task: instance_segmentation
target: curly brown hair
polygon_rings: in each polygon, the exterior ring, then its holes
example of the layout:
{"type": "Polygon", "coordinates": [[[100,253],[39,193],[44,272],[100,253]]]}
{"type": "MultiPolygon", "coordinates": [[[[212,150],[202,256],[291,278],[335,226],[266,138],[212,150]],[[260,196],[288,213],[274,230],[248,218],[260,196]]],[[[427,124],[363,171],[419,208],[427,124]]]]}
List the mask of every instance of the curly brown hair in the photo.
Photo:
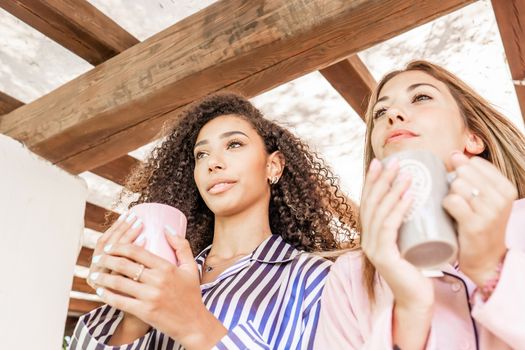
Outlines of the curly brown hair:
{"type": "Polygon", "coordinates": [[[232,93],[216,93],[194,103],[184,110],[175,124],[165,128],[165,140],[153,150],[148,160],[131,174],[127,183],[127,191],[138,193],[139,198],[131,202],[130,207],[145,202],[156,202],[170,205],[179,208],[188,218],[187,237],[194,253],[198,253],[212,243],[213,233],[214,215],[201,198],[194,180],[193,171],[195,164],[193,150],[199,132],[204,125],[214,118],[225,115],[236,115],[248,121],[263,139],[268,154],[278,150],[284,156],[286,164],[279,182],[271,187],[271,196],[269,206],[270,226],[273,234],[278,234],[288,243],[301,250],[310,251],[332,250],[340,248],[340,242],[353,243],[356,227],[356,220],[352,203],[340,190],[337,179],[316,153],[311,151],[307,145],[289,131],[264,117],[261,112],[242,96],[232,93]]]}

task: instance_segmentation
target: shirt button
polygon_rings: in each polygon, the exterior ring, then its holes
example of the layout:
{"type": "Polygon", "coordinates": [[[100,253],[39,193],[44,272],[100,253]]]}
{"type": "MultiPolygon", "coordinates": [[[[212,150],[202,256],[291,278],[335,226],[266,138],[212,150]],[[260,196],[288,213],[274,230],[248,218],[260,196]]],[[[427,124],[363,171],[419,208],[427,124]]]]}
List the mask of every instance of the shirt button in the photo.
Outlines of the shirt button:
{"type": "Polygon", "coordinates": [[[457,293],[458,292],[461,290],[461,284],[459,282],[455,282],[451,284],[451,287],[452,291],[457,293]]]}

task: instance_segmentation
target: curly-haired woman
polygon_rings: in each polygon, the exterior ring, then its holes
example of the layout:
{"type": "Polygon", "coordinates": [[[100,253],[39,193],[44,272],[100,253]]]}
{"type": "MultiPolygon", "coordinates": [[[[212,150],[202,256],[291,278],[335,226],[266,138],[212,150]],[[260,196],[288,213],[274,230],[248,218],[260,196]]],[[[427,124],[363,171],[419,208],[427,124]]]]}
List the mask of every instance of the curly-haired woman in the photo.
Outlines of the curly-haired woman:
{"type": "Polygon", "coordinates": [[[130,188],[141,195],[131,206],[145,202],[159,202],[177,207],[188,216],[187,240],[165,233],[179,260],[178,268],[132,243],[140,232],[141,224],[132,216],[120,219],[102,236],[97,245],[89,279],[106,305],[82,317],[73,335],[72,348],[88,348],[155,349],[189,348],[246,349],[312,349],[319,314],[320,297],[331,263],[308,252],[338,248],[340,238],[352,239],[356,224],[351,203],[341,194],[336,180],[320,158],[288,131],[268,120],[247,100],[235,94],[223,93],[209,96],[188,108],[160,146],[155,149],[146,165],[130,179],[130,188]],[[132,280],[141,263],[146,266],[139,281],[132,280]],[[192,251],[199,254],[193,259],[192,251]]]}

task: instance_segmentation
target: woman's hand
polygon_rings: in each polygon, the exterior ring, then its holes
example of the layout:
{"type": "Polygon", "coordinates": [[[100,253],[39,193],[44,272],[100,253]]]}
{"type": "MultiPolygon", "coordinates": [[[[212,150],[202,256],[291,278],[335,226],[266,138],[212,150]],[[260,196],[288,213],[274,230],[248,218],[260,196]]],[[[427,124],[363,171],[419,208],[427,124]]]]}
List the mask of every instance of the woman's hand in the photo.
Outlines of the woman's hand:
{"type": "MultiPolygon", "coordinates": [[[[90,266],[87,282],[93,289],[99,288],[99,285],[89,277],[101,273],[108,273],[115,274],[115,271],[112,271],[97,264],[103,254],[103,248],[107,245],[111,245],[118,242],[122,244],[130,243],[136,240],[142,230],[142,223],[140,219],[137,220],[135,213],[123,213],[113,224],[98,240],[94,250],[92,262],[90,266]]],[[[144,335],[149,330],[150,326],[146,323],[132,315],[125,313],[123,319],[114,335],[111,339],[110,344],[116,345],[115,342],[128,343],[144,335]]]]}
{"type": "Polygon", "coordinates": [[[227,333],[226,329],[206,308],[202,301],[198,269],[193,257],[188,241],[182,238],[170,234],[166,234],[167,239],[176,254],[179,266],[176,266],[138,246],[129,243],[123,244],[119,242],[108,245],[104,248],[105,253],[97,264],[101,267],[119,273],[119,275],[110,274],[102,272],[93,277],[97,285],[101,286],[97,291],[102,300],[110,305],[136,316],[181,343],[187,348],[211,348],[227,333]]]}
{"type": "Polygon", "coordinates": [[[367,174],[362,197],[361,206],[362,237],[361,246],[365,254],[391,289],[394,297],[394,302],[392,326],[392,342],[403,349],[419,349],[424,348],[430,329],[434,299],[433,285],[430,279],[423,276],[417,268],[401,257],[397,244],[398,233],[406,212],[412,203],[412,199],[405,195],[410,183],[410,179],[404,179],[393,183],[399,169],[398,161],[394,158],[384,170],[382,164],[375,158],[371,164],[367,174]]]}
{"type": "Polygon", "coordinates": [[[517,197],[517,190],[507,178],[491,163],[479,157],[468,158],[460,152],[456,152],[450,158],[457,175],[451,186],[450,192],[443,201],[443,206],[457,222],[458,226],[459,254],[458,258],[461,270],[479,286],[484,285],[486,281],[494,276],[497,266],[506,252],[505,237],[506,225],[511,212],[513,202],[517,197]]]}
{"type": "Polygon", "coordinates": [[[384,170],[379,160],[373,160],[369,169],[364,186],[361,204],[361,217],[363,229],[361,246],[365,254],[388,284],[392,290],[397,306],[410,307],[427,307],[433,304],[434,299],[432,282],[423,276],[417,268],[401,257],[397,244],[398,232],[405,214],[410,207],[412,199],[404,195],[410,184],[410,179],[404,179],[393,184],[399,169],[399,165],[397,159],[393,159],[384,170]]]}
{"type": "MultiPolygon", "coordinates": [[[[138,220],[134,214],[124,213],[112,225],[97,241],[93,255],[92,262],[89,268],[89,275],[102,272],[106,273],[110,271],[96,264],[97,260],[100,259],[103,253],[103,248],[107,245],[114,244],[118,242],[125,243],[130,243],[134,241],[142,230],[142,224],[140,220],[138,220]]],[[[98,286],[88,277],[87,282],[94,290],[98,286]]]]}

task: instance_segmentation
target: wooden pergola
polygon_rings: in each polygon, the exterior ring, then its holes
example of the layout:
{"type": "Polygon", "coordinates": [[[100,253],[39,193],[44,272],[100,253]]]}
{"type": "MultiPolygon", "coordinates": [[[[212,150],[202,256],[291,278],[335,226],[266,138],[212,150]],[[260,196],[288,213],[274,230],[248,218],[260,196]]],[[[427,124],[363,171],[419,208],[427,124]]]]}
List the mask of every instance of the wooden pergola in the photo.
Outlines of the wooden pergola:
{"type": "MultiPolygon", "coordinates": [[[[360,116],[364,116],[366,101],[376,81],[356,53],[470,4],[475,0],[271,0],[222,0],[141,42],[85,0],[0,0],[2,8],[93,65],[93,69],[27,105],[0,91],[0,132],[21,141],[34,152],[73,174],[88,171],[121,185],[132,168],[141,162],[126,154],[154,140],[164,122],[175,117],[180,109],[193,101],[213,92],[228,89],[252,97],[311,72],[318,70],[360,116]]],[[[521,109],[525,110],[525,0],[492,0],[493,6],[521,109]]],[[[106,209],[87,202],[85,216],[85,227],[102,233],[106,209]]],[[[99,302],[71,298],[69,306],[70,315],[76,315],[87,312],[98,306],[99,302]]],[[[87,246],[82,248],[76,264],[89,267],[93,250],[87,246]]],[[[91,294],[95,293],[82,278],[74,277],[72,290],[91,294]]]]}

